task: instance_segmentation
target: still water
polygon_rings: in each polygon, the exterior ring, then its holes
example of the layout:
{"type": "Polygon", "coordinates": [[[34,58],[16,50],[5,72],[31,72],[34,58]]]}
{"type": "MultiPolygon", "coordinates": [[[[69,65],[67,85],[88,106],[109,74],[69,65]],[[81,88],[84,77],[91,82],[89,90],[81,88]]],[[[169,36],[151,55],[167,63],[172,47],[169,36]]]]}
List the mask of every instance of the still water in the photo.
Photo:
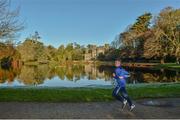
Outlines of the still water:
{"type": "MultiPolygon", "coordinates": [[[[112,85],[113,81],[112,74],[114,70],[114,66],[107,66],[105,65],[97,66],[93,64],[90,64],[86,65],[70,65],[54,67],[53,68],[48,66],[49,65],[29,66],[23,66],[20,68],[18,68],[0,69],[0,86],[10,86],[14,87],[19,86],[45,86],[56,87],[54,86],[63,87],[78,87],[93,86],[97,86],[112,85]]],[[[131,76],[127,81],[128,84],[148,83],[163,82],[180,82],[180,76],[179,71],[167,70],[163,69],[159,70],[155,70],[146,68],[131,68],[123,67],[128,71],[129,71],[131,76]]]]}

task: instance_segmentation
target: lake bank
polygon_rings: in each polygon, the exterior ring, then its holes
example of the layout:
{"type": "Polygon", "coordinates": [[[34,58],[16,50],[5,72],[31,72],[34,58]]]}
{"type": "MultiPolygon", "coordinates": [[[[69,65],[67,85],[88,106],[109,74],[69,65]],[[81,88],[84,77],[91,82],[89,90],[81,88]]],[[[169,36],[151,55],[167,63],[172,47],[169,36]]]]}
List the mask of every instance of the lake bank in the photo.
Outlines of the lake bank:
{"type": "MultiPolygon", "coordinates": [[[[133,62],[135,63],[131,62],[125,62],[121,64],[123,65],[122,66],[130,67],[143,68],[148,68],[159,69],[163,68],[166,69],[170,69],[174,70],[172,69],[179,70],[180,68],[180,64],[172,63],[166,63],[162,64],[158,63],[143,63],[133,62]]],[[[112,66],[114,65],[114,61],[67,61],[59,63],[57,62],[49,62],[45,64],[49,64],[51,67],[64,66],[68,65],[89,64],[94,64],[98,66],[101,65],[105,65],[112,66]]],[[[43,63],[33,62],[25,62],[24,65],[39,65],[43,63]]]]}
{"type": "MultiPolygon", "coordinates": [[[[160,69],[164,68],[165,69],[169,69],[174,70],[172,69],[176,70],[180,70],[180,64],[172,63],[166,63],[162,64],[158,63],[141,63],[133,62],[135,63],[131,62],[127,62],[129,63],[125,62],[121,64],[123,65],[122,66],[130,67],[143,68],[149,68],[156,69],[160,69]]],[[[106,62],[100,61],[96,61],[98,62],[94,62],[98,65],[108,65],[113,66],[114,65],[114,61],[106,62]]]]}
{"type": "Polygon", "coordinates": [[[159,64],[156,66],[154,67],[161,69],[162,68],[169,69],[180,70],[180,64],[172,63],[167,63],[163,64],[159,64]]]}
{"type": "MultiPolygon", "coordinates": [[[[104,87],[106,88],[101,87],[97,88],[95,87],[91,87],[83,88],[85,87],[79,88],[70,88],[50,87],[45,87],[39,88],[33,87],[27,88],[29,87],[13,87],[15,88],[7,87],[2,87],[4,88],[0,88],[0,94],[1,94],[0,98],[0,102],[88,102],[107,101],[111,101],[115,99],[112,96],[112,92],[113,88],[111,87],[104,87]]],[[[180,88],[180,83],[161,83],[157,84],[146,84],[132,85],[128,85],[127,88],[129,95],[133,99],[152,98],[173,97],[180,97],[180,92],[179,94],[180,88]]]]}

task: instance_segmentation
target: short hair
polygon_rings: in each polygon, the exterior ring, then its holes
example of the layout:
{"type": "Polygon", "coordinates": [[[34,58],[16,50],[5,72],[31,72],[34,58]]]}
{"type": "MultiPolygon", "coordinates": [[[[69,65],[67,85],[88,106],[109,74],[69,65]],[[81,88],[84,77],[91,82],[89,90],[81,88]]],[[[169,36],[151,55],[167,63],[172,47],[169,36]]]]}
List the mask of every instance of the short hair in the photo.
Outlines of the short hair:
{"type": "Polygon", "coordinates": [[[117,61],[121,62],[123,61],[119,58],[118,58],[114,61],[117,61]]]}

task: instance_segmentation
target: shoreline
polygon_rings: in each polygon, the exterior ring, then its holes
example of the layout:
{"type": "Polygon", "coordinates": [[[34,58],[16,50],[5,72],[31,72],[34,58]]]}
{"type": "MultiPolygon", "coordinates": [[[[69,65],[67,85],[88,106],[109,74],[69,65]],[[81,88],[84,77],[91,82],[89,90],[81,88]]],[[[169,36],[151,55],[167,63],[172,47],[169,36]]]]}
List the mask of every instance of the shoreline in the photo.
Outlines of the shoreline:
{"type": "MultiPolygon", "coordinates": [[[[52,67],[56,67],[58,66],[62,67],[68,65],[77,65],[81,64],[84,65],[93,64],[98,66],[101,65],[113,66],[114,65],[114,61],[87,61],[81,60],[83,61],[65,61],[61,62],[49,61],[44,62],[40,61],[30,62],[23,62],[21,61],[18,65],[18,66],[16,65],[16,63],[14,67],[18,67],[19,66],[20,68],[22,65],[33,66],[44,65],[44,64],[48,65],[52,67]],[[23,64],[20,64],[21,63],[23,64]]],[[[124,62],[123,61],[122,66],[138,68],[142,68],[159,69],[165,69],[176,70],[180,70],[180,64],[172,63],[163,63],[165,64],[157,63],[146,63],[130,62],[124,62]]]]}
{"type": "MultiPolygon", "coordinates": [[[[157,63],[146,63],[130,62],[123,62],[122,64],[123,66],[134,67],[140,67],[155,68],[153,67],[158,68],[179,68],[180,70],[180,64],[172,63],[163,63],[165,64],[157,63]]],[[[64,62],[60,62],[62,63],[54,62],[58,65],[62,65],[65,66],[65,65],[80,64],[89,64],[104,65],[114,65],[114,61],[66,61],[64,62]]],[[[24,66],[25,65],[42,65],[41,63],[37,62],[25,62],[24,66]]],[[[49,63],[44,63],[47,64],[51,64],[51,60],[49,63]]]]}

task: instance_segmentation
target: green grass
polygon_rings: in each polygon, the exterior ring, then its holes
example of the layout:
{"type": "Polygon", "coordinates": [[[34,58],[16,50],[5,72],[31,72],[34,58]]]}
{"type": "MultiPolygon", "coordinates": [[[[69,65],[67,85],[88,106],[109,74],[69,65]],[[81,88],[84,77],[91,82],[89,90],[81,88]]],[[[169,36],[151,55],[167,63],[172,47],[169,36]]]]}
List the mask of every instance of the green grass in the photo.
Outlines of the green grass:
{"type": "Polygon", "coordinates": [[[154,67],[157,68],[166,68],[179,69],[180,71],[180,64],[172,63],[167,63],[163,64],[159,64],[156,66],[154,67]]]}
{"type": "MultiPolygon", "coordinates": [[[[12,101],[17,102],[86,102],[107,101],[111,101],[115,99],[112,96],[112,91],[113,89],[109,87],[107,88],[57,88],[48,88],[44,87],[46,88],[0,88],[0,102],[8,102],[12,101]]],[[[127,88],[130,97],[134,99],[150,98],[171,97],[180,97],[180,83],[175,83],[173,84],[153,84],[133,85],[128,85],[127,88]]]]}

